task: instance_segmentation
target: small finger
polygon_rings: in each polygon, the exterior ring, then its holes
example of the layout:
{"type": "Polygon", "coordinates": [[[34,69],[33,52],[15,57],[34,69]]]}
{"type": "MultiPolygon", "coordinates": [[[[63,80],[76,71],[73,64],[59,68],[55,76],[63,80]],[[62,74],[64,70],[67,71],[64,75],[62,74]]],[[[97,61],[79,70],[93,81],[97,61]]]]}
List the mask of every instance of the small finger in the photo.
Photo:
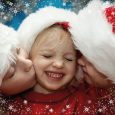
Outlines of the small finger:
{"type": "Polygon", "coordinates": [[[24,58],[28,58],[28,54],[27,53],[24,49],[20,48],[19,48],[18,52],[18,56],[24,58]]]}

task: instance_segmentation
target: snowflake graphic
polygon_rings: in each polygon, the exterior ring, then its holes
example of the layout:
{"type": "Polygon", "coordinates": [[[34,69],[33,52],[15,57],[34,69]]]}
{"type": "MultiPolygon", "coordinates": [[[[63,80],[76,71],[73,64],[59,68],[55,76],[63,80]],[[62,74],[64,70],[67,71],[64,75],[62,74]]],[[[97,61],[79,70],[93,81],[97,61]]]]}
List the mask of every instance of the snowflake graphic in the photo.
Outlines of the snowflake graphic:
{"type": "Polygon", "coordinates": [[[0,4],[0,9],[2,9],[3,11],[4,8],[5,7],[0,4]]]}
{"type": "Polygon", "coordinates": [[[26,105],[28,102],[29,101],[25,100],[22,102],[26,105]]]}
{"type": "Polygon", "coordinates": [[[112,99],[108,101],[110,102],[108,103],[113,104],[113,100],[112,99]]]}
{"type": "Polygon", "coordinates": [[[9,105],[8,109],[11,110],[13,110],[13,105],[9,105]]]}
{"type": "Polygon", "coordinates": [[[49,108],[49,112],[53,113],[54,111],[52,108],[50,110],[49,108]]]}
{"type": "Polygon", "coordinates": [[[2,101],[1,99],[1,104],[5,104],[6,102],[6,100],[4,98],[2,101]]]}
{"type": "Polygon", "coordinates": [[[48,109],[49,107],[49,105],[46,105],[45,108],[48,109]]]}
{"type": "Polygon", "coordinates": [[[87,108],[86,106],[84,109],[85,112],[88,112],[89,110],[88,106],[87,108]]]}
{"type": "Polygon", "coordinates": [[[17,14],[18,11],[15,9],[13,10],[14,14],[17,14]]]}
{"type": "Polygon", "coordinates": [[[32,110],[28,107],[28,108],[25,109],[28,111],[32,110]]]}
{"type": "Polygon", "coordinates": [[[100,107],[98,111],[101,112],[102,112],[102,109],[100,107]]]}
{"type": "Polygon", "coordinates": [[[25,6],[28,7],[31,5],[28,3],[26,3],[25,6]]]}
{"type": "Polygon", "coordinates": [[[70,105],[66,105],[66,108],[69,109],[70,107],[70,105]]]}
{"type": "Polygon", "coordinates": [[[63,2],[63,6],[66,6],[66,4],[67,3],[63,2]]]}

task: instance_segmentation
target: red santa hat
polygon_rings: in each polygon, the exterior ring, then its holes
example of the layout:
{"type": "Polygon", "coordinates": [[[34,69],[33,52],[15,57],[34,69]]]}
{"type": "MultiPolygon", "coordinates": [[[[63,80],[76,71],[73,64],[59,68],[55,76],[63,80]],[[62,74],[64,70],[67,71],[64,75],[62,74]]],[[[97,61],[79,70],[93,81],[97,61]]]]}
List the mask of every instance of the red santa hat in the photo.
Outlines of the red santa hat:
{"type": "Polygon", "coordinates": [[[18,45],[18,43],[17,32],[13,29],[9,27],[4,25],[1,23],[0,24],[0,85],[2,81],[2,80],[4,77],[4,76],[8,70],[10,66],[11,63],[15,63],[16,56],[15,52],[16,54],[16,48],[18,45]]]}
{"type": "Polygon", "coordinates": [[[113,4],[106,4],[102,2],[99,0],[94,0],[90,2],[87,7],[80,11],[77,17],[76,24],[76,33],[78,34],[74,34],[76,39],[75,43],[80,51],[95,67],[98,71],[109,77],[107,78],[115,82],[115,5],[113,4]]]}
{"type": "Polygon", "coordinates": [[[71,34],[72,35],[72,39],[77,49],[80,50],[83,55],[101,72],[108,76],[108,79],[115,81],[115,55],[115,50],[114,52],[115,46],[115,37],[113,31],[112,33],[112,28],[111,24],[109,24],[106,18],[104,10],[103,11],[104,6],[99,0],[95,0],[91,2],[90,2],[88,6],[79,12],[78,16],[73,12],[67,10],[55,8],[56,7],[48,7],[41,9],[38,11],[29,15],[22,23],[19,28],[18,31],[19,36],[21,41],[22,47],[26,49],[29,54],[29,52],[37,36],[41,31],[50,26],[58,22],[68,22],[69,26],[68,30],[71,34]]]}

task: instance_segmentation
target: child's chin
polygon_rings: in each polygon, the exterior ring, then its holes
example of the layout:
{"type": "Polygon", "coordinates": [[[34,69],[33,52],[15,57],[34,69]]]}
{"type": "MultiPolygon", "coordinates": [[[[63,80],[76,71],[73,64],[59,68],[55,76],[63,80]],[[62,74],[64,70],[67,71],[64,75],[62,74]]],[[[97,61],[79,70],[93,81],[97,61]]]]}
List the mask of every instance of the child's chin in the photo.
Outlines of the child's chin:
{"type": "Polygon", "coordinates": [[[51,85],[53,86],[47,87],[47,89],[48,91],[53,92],[57,91],[64,88],[63,86],[51,85]]]}

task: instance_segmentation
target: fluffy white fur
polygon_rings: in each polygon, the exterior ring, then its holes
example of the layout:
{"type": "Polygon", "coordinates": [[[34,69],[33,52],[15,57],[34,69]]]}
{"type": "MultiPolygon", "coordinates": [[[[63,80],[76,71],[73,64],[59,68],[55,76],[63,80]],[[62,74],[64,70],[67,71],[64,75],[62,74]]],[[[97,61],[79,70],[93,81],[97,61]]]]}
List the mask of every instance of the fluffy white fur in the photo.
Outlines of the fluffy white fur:
{"type": "Polygon", "coordinates": [[[13,29],[2,24],[0,24],[0,85],[4,76],[8,70],[10,66],[11,63],[15,63],[16,55],[16,48],[18,45],[18,43],[17,32],[13,29]]]}
{"type": "Polygon", "coordinates": [[[40,10],[36,12],[31,14],[23,21],[18,30],[19,36],[22,44],[22,48],[23,46],[27,51],[28,52],[29,52],[32,46],[32,45],[36,38],[39,33],[46,28],[58,22],[65,22],[65,21],[69,22],[70,27],[71,27],[71,23],[74,22],[75,22],[76,18],[76,14],[73,12],[67,10],[55,8],[56,7],[45,7],[47,8],[40,9],[40,10]]]}
{"type": "Polygon", "coordinates": [[[18,34],[19,34],[22,45],[26,50],[27,50],[28,54],[38,34],[44,29],[48,27],[57,22],[61,22],[65,21],[69,22],[70,27],[69,30],[72,35],[72,39],[73,39],[75,45],[90,62],[101,72],[110,77],[108,79],[115,81],[115,36],[112,32],[112,28],[110,24],[108,23],[104,14],[103,8],[105,7],[99,0],[95,0],[91,2],[90,2],[88,6],[79,12],[78,16],[74,13],[70,11],[53,7],[47,7],[40,10],[34,13],[33,13],[26,18],[21,25],[18,30],[18,34]]]}
{"type": "MultiPolygon", "coordinates": [[[[108,79],[110,79],[114,81],[115,83],[115,33],[112,32],[112,25],[109,23],[108,23],[105,15],[104,12],[105,5],[99,0],[92,0],[94,1],[90,2],[88,6],[79,12],[78,16],[77,17],[77,22],[78,22],[73,30],[73,27],[71,32],[75,39],[74,43],[75,43],[78,48],[82,53],[95,67],[98,70],[109,77],[108,79]]],[[[106,7],[108,7],[107,5],[106,7]]]]}

